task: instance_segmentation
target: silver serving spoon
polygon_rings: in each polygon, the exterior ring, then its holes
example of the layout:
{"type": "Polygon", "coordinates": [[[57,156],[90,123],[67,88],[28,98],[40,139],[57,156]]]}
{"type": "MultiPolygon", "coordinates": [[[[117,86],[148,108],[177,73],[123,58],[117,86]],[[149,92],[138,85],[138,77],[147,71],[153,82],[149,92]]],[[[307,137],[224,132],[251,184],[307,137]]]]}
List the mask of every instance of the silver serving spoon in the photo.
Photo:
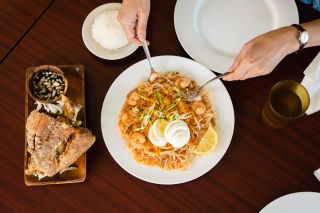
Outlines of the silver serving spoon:
{"type": "Polygon", "coordinates": [[[198,98],[201,93],[206,85],[210,83],[227,75],[231,73],[232,72],[227,72],[222,74],[221,74],[213,78],[204,84],[195,91],[189,95],[185,96],[182,96],[181,98],[186,101],[190,101],[190,102],[198,98]]]}
{"type": "Polygon", "coordinates": [[[146,55],[146,57],[147,57],[150,68],[150,72],[151,71],[148,79],[150,83],[152,81],[150,80],[153,75],[157,75],[157,72],[156,72],[152,63],[150,54],[146,40],[143,43],[142,41],[142,46],[146,55]]]}

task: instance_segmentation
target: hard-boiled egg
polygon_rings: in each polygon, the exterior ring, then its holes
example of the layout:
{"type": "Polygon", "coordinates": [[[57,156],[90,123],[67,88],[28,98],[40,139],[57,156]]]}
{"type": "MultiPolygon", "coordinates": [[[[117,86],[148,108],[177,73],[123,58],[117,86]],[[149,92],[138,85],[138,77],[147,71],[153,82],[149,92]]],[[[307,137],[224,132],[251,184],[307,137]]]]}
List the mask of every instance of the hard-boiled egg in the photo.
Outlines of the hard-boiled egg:
{"type": "Polygon", "coordinates": [[[189,142],[190,138],[190,132],[189,128],[185,122],[181,120],[174,120],[176,121],[172,121],[167,124],[164,131],[164,135],[167,140],[172,146],[176,148],[180,148],[187,144],[189,142]]]}
{"type": "Polygon", "coordinates": [[[148,135],[150,142],[156,146],[163,146],[167,144],[167,140],[164,135],[164,131],[166,126],[168,123],[169,122],[163,119],[159,119],[155,121],[150,128],[149,131],[148,135]]]}

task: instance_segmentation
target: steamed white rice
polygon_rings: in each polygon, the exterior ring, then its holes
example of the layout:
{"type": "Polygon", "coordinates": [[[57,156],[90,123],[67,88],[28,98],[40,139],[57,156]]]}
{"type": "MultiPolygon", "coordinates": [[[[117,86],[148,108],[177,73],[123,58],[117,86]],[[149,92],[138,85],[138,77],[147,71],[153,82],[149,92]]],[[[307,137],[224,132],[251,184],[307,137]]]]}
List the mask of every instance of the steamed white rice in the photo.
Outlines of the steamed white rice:
{"type": "Polygon", "coordinates": [[[104,48],[108,49],[109,50],[113,50],[121,48],[125,46],[129,43],[125,33],[122,27],[118,21],[117,20],[117,16],[119,12],[119,11],[115,10],[112,10],[105,12],[96,17],[92,26],[91,31],[93,39],[100,45],[104,48]]]}

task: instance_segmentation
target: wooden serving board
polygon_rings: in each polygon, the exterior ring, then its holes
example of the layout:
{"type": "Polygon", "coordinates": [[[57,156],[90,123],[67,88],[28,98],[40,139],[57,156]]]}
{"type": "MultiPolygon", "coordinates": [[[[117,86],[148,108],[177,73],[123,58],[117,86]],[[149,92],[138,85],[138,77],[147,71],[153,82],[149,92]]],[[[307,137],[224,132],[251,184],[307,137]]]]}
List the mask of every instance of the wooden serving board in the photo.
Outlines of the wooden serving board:
{"type": "MultiPolygon", "coordinates": [[[[58,66],[63,72],[68,81],[68,88],[66,94],[66,96],[70,98],[78,104],[82,104],[82,108],[79,113],[77,118],[82,121],[82,126],[86,128],[85,105],[85,90],[84,67],[81,65],[60,65],[58,66]]],[[[24,181],[27,186],[37,186],[53,184],[62,184],[83,182],[86,177],[86,153],[85,153],[72,165],[77,167],[77,169],[63,172],[64,173],[60,174],[59,173],[52,177],[46,177],[40,180],[36,177],[32,175],[28,175],[24,174],[24,181]]],[[[25,98],[25,124],[31,111],[37,108],[34,100],[26,91],[25,98]]],[[[25,135],[25,145],[24,170],[27,166],[28,159],[30,155],[27,151],[27,141],[25,135]]],[[[26,78],[36,67],[29,67],[26,72],[26,78]]]]}

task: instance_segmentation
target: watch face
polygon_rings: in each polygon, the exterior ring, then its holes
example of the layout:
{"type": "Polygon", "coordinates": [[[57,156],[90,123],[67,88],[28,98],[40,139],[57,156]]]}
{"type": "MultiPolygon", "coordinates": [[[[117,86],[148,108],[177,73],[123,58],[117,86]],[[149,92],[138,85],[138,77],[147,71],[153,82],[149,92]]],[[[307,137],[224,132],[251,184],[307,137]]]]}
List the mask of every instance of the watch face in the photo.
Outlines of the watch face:
{"type": "Polygon", "coordinates": [[[309,36],[307,32],[305,31],[304,30],[301,34],[299,40],[302,41],[300,42],[304,44],[308,42],[309,36]]]}

